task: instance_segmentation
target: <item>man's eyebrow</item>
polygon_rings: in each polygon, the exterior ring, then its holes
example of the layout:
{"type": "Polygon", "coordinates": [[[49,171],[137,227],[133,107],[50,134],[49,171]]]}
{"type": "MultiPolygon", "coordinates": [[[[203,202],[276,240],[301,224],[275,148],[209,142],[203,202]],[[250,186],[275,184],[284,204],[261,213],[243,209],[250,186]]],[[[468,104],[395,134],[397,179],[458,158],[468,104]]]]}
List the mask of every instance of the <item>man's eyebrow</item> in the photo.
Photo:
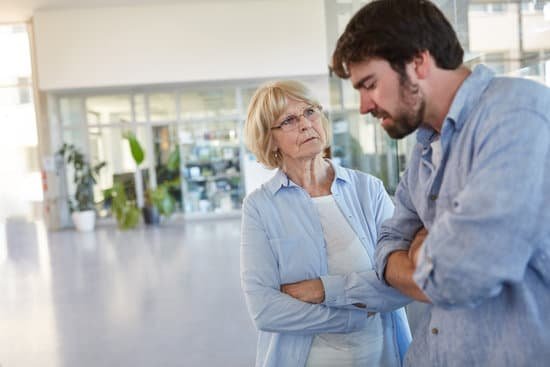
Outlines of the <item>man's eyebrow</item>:
{"type": "Polygon", "coordinates": [[[373,78],[375,77],[373,76],[375,75],[371,74],[369,75],[368,75],[356,82],[353,86],[354,89],[359,89],[364,83],[373,78]]]}

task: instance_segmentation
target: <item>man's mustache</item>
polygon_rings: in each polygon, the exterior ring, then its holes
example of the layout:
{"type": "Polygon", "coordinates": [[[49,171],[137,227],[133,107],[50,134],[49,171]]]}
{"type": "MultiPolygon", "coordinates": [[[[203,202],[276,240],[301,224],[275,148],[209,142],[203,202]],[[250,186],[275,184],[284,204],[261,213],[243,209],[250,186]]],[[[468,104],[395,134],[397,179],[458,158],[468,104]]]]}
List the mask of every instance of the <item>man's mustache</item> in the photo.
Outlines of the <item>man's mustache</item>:
{"type": "Polygon", "coordinates": [[[391,115],[385,111],[381,110],[373,110],[375,111],[371,111],[371,115],[376,118],[379,119],[391,118],[391,115]]]}

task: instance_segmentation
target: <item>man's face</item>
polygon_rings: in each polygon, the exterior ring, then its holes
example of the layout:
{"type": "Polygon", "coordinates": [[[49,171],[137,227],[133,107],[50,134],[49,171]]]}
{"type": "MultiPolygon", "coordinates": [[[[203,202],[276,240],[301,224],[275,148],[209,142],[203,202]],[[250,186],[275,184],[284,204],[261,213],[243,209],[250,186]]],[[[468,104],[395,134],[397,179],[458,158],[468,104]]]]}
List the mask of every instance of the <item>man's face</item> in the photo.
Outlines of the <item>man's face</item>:
{"type": "Polygon", "coordinates": [[[375,117],[381,120],[381,124],[391,138],[400,139],[415,131],[422,122],[425,108],[425,101],[420,86],[412,82],[410,77],[414,72],[412,63],[406,65],[406,74],[403,78],[395,71],[391,67],[387,61],[380,59],[372,59],[357,63],[349,64],[350,79],[354,88],[360,92],[360,113],[365,114],[370,113],[375,117]]]}

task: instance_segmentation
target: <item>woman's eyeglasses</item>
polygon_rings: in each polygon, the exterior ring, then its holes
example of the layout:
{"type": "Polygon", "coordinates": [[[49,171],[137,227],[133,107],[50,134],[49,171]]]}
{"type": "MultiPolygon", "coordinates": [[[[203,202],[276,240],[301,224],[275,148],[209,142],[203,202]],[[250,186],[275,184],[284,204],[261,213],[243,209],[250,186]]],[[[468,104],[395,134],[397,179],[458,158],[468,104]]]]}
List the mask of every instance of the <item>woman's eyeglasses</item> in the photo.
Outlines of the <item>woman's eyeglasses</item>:
{"type": "Polygon", "coordinates": [[[271,128],[271,130],[280,129],[285,132],[292,131],[298,128],[300,121],[302,117],[312,122],[316,121],[320,117],[321,111],[321,106],[307,106],[302,112],[301,114],[295,115],[290,115],[285,118],[280,124],[271,128]]]}

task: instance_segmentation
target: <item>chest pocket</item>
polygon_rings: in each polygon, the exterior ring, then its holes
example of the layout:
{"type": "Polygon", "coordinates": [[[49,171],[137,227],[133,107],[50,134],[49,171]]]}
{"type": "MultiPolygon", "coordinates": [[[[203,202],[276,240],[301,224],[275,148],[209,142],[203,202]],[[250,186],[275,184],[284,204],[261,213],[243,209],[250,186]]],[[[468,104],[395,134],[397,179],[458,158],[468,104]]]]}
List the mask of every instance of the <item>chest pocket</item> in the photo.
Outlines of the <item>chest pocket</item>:
{"type": "Polygon", "coordinates": [[[531,264],[541,277],[545,283],[550,286],[550,251],[546,251],[541,249],[536,251],[531,261],[531,264]]]}
{"type": "Polygon", "coordinates": [[[438,197],[436,201],[435,216],[439,217],[446,212],[453,212],[455,213],[460,212],[461,208],[460,202],[458,198],[463,189],[463,185],[460,181],[458,177],[446,177],[441,186],[438,197]]]}
{"type": "Polygon", "coordinates": [[[286,237],[284,238],[276,238],[270,240],[270,245],[278,259],[279,273],[282,284],[295,282],[307,279],[318,278],[322,273],[322,263],[323,259],[320,252],[320,249],[324,250],[324,238],[314,240],[306,237],[286,237]]]}
{"type": "Polygon", "coordinates": [[[459,192],[458,190],[453,192],[445,191],[440,192],[437,199],[435,203],[435,208],[434,217],[436,218],[440,217],[446,212],[452,212],[456,211],[459,207],[459,203],[456,199],[458,196],[459,192]]]}

